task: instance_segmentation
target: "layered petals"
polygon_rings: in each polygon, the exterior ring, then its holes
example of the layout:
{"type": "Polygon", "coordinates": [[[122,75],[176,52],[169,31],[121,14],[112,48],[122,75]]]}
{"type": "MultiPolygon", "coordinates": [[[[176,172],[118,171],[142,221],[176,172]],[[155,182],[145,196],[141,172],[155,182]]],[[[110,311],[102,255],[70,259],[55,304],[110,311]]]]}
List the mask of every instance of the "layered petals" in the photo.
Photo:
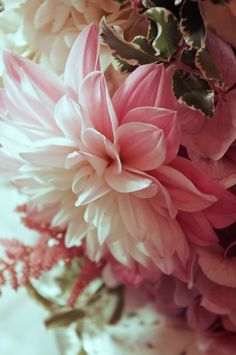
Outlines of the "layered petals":
{"type": "Polygon", "coordinates": [[[66,241],[67,247],[83,245],[88,255],[94,262],[111,255],[134,275],[138,264],[140,269],[154,267],[167,274],[174,274],[182,280],[189,281],[190,276],[189,267],[193,261],[193,251],[199,247],[208,247],[217,243],[217,237],[212,227],[224,227],[236,218],[236,198],[217,184],[188,160],[177,156],[181,141],[180,126],[176,112],[172,110],[172,97],[167,94],[170,88],[171,70],[166,70],[164,66],[154,64],[142,66],[130,74],[111,99],[103,72],[99,72],[99,45],[98,30],[92,24],[84,30],[75,43],[68,58],[63,82],[47,74],[36,66],[9,53],[5,55],[6,68],[5,91],[0,97],[0,112],[4,112],[2,126],[2,149],[0,158],[2,163],[11,155],[13,159],[5,165],[12,171],[15,163],[14,184],[28,196],[30,208],[36,209],[41,217],[55,225],[67,229],[66,241]],[[19,139],[14,137],[16,132],[20,132],[19,139]]]}
{"type": "Polygon", "coordinates": [[[122,121],[122,117],[124,117],[126,113],[135,108],[148,106],[152,107],[158,105],[158,107],[166,108],[170,108],[170,104],[162,100],[160,96],[162,93],[165,83],[162,77],[167,74],[162,64],[158,65],[152,64],[150,65],[145,65],[141,66],[134,71],[120,87],[115,94],[113,98],[113,102],[119,121],[123,122],[122,121]],[[156,90],[152,90],[155,86],[156,90]]]}

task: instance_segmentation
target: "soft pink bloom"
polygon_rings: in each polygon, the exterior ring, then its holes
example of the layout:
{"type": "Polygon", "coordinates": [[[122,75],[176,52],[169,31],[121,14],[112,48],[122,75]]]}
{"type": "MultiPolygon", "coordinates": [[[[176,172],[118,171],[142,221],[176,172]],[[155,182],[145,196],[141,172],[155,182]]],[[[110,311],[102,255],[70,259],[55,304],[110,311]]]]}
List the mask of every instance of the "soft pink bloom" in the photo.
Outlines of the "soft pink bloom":
{"type": "Polygon", "coordinates": [[[236,138],[236,60],[235,55],[231,47],[219,38],[209,32],[207,39],[207,47],[221,76],[222,82],[221,88],[212,82],[212,87],[215,89],[217,101],[214,116],[208,119],[199,112],[190,109],[183,105],[177,105],[183,133],[182,142],[186,147],[202,157],[217,160],[223,157],[226,152],[236,138]]]}
{"type": "Polygon", "coordinates": [[[68,246],[85,244],[90,259],[97,261],[109,252],[122,264],[134,269],[137,263],[149,268],[154,264],[166,273],[176,273],[179,277],[186,278],[188,263],[191,257],[189,242],[202,246],[215,244],[219,241],[212,227],[222,228],[234,221],[236,217],[236,204],[235,197],[215,183],[189,161],[177,156],[180,140],[180,129],[175,112],[161,107],[167,107],[169,99],[166,83],[169,77],[163,66],[154,64],[140,67],[129,76],[111,99],[99,62],[99,39],[96,27],[91,25],[82,32],[72,48],[65,68],[64,81],[36,65],[8,52],[4,56],[6,71],[4,77],[5,93],[1,94],[3,104],[1,109],[2,115],[1,130],[3,149],[1,153],[1,167],[12,171],[13,181],[29,198],[30,207],[37,210],[43,219],[52,221],[53,225],[67,228],[66,242],[68,246]]]}

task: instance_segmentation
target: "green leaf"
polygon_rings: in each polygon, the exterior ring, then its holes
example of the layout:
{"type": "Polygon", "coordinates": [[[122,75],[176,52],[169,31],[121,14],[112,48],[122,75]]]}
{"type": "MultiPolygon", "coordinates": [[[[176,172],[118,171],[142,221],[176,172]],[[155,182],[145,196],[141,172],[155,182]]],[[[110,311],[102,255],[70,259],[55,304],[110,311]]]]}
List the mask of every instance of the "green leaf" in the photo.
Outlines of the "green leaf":
{"type": "Polygon", "coordinates": [[[177,70],[173,77],[173,90],[178,102],[182,103],[194,110],[198,110],[208,117],[212,117],[214,113],[214,92],[209,85],[207,81],[194,74],[185,72],[181,70],[177,70]]]}
{"type": "Polygon", "coordinates": [[[181,18],[180,19],[180,28],[183,35],[186,43],[191,47],[196,48],[204,47],[205,45],[206,30],[199,10],[198,3],[193,0],[185,0],[181,8],[180,13],[181,18]]]}
{"type": "Polygon", "coordinates": [[[187,65],[193,69],[196,69],[195,60],[196,55],[197,51],[197,50],[193,48],[188,48],[190,49],[184,49],[181,54],[181,56],[180,58],[183,63],[187,65]]]}
{"type": "Polygon", "coordinates": [[[169,61],[180,45],[182,41],[182,36],[179,29],[179,24],[178,20],[171,12],[164,8],[159,7],[155,7],[146,11],[147,16],[149,20],[153,21],[157,27],[157,35],[153,41],[152,45],[156,52],[156,55],[159,60],[165,61],[169,61]]]}
{"type": "Polygon", "coordinates": [[[45,324],[47,328],[63,327],[67,327],[68,326],[72,323],[77,321],[79,319],[84,317],[85,316],[85,312],[83,310],[79,309],[72,309],[74,310],[69,310],[62,312],[60,312],[53,314],[48,318],[44,321],[45,324]]]}
{"type": "Polygon", "coordinates": [[[152,56],[153,56],[154,58],[156,53],[154,49],[147,39],[143,36],[137,36],[133,39],[132,43],[136,44],[146,53],[147,53],[152,56]]]}
{"type": "Polygon", "coordinates": [[[124,63],[128,69],[134,68],[140,65],[148,64],[156,62],[157,58],[153,55],[151,55],[142,49],[145,45],[143,40],[137,39],[136,43],[130,42],[125,41],[112,27],[107,24],[104,17],[101,21],[101,36],[103,40],[110,48],[113,52],[113,54],[123,66],[124,63]]]}
{"type": "Polygon", "coordinates": [[[219,81],[220,80],[220,76],[218,71],[209,53],[206,49],[202,48],[201,48],[197,51],[195,61],[196,66],[201,72],[201,73],[205,79],[211,79],[219,81]]]}

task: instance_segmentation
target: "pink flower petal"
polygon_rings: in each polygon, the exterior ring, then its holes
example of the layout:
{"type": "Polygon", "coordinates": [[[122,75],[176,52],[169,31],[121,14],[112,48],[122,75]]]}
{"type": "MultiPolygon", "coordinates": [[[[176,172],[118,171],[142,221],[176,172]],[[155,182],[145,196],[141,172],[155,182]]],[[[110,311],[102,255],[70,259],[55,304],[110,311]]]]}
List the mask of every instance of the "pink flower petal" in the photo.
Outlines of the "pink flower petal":
{"type": "Polygon", "coordinates": [[[108,193],[111,189],[106,183],[103,179],[98,179],[98,178],[95,174],[90,176],[87,180],[83,191],[79,193],[78,197],[75,203],[75,206],[81,206],[92,202],[100,198],[108,193]]]}
{"type": "Polygon", "coordinates": [[[82,84],[79,95],[81,104],[88,116],[90,122],[87,122],[87,127],[92,127],[112,141],[113,141],[114,137],[114,132],[118,125],[116,115],[113,108],[110,97],[103,74],[99,72],[94,72],[89,75],[85,79],[82,84]]]}
{"type": "MultiPolygon", "coordinates": [[[[4,83],[7,95],[7,106],[10,116],[14,117],[14,122],[22,122],[36,126],[37,127],[43,127],[55,131],[57,127],[56,127],[53,116],[53,111],[48,110],[42,105],[42,101],[33,97],[28,95],[23,89],[21,83],[16,83],[18,82],[12,80],[9,76],[5,76],[4,83]]],[[[58,133],[60,132],[58,129],[58,133]]]]}
{"type": "Polygon", "coordinates": [[[20,75],[21,67],[31,79],[35,86],[37,88],[48,95],[56,103],[63,94],[64,94],[64,90],[63,83],[57,76],[36,64],[6,50],[3,55],[4,61],[5,66],[7,74],[11,79],[13,81],[20,82],[20,75]]]}
{"type": "Polygon", "coordinates": [[[167,102],[163,102],[160,98],[161,93],[163,89],[163,85],[167,84],[163,78],[165,75],[165,69],[163,65],[150,64],[141,66],[134,71],[125,81],[119,88],[115,94],[113,98],[113,103],[120,123],[129,110],[139,107],[150,106],[156,106],[170,108],[168,102],[168,107],[165,106],[167,102]]]}
{"type": "Polygon", "coordinates": [[[106,164],[109,165],[115,175],[120,173],[122,168],[120,159],[118,151],[115,145],[110,142],[106,137],[94,129],[92,128],[88,128],[83,131],[82,138],[82,140],[84,144],[84,150],[83,152],[98,156],[108,163],[106,164]]]}
{"type": "Polygon", "coordinates": [[[179,117],[181,121],[187,127],[183,129],[182,143],[189,149],[190,149],[204,157],[216,160],[220,159],[226,152],[232,143],[236,138],[236,121],[235,117],[236,103],[236,90],[232,90],[230,93],[225,94],[223,98],[219,97],[213,118],[207,120],[204,116],[198,113],[197,116],[191,116],[191,110],[185,107],[186,117],[192,117],[191,121],[188,124],[183,121],[184,116],[179,113],[179,117]],[[194,132],[194,134],[187,132],[186,128],[191,127],[193,120],[196,126],[198,121],[198,130],[194,132]]]}
{"type": "Polygon", "coordinates": [[[200,212],[191,213],[179,212],[178,216],[178,220],[182,227],[188,240],[192,243],[201,246],[215,245],[218,241],[218,238],[211,225],[206,217],[204,213],[200,212]]]}
{"type": "Polygon", "coordinates": [[[179,171],[169,166],[161,166],[155,173],[157,179],[161,181],[162,183],[167,189],[175,205],[179,210],[184,211],[192,212],[199,211],[213,204],[218,199],[212,194],[207,194],[203,192],[189,179],[179,171]]]}
{"type": "Polygon", "coordinates": [[[206,43],[209,51],[214,60],[214,64],[215,64],[221,76],[221,78],[226,84],[229,88],[236,83],[236,62],[235,55],[231,46],[224,41],[218,37],[212,32],[208,31],[206,43]]]}
{"type": "Polygon", "coordinates": [[[111,169],[107,169],[104,176],[106,180],[110,187],[114,189],[116,191],[123,193],[128,193],[145,189],[146,188],[151,185],[152,181],[152,180],[140,174],[131,172],[124,170],[119,174],[115,175],[114,174],[111,169]]]}
{"type": "Polygon", "coordinates": [[[191,304],[187,310],[187,316],[188,324],[195,330],[199,332],[206,330],[216,321],[217,317],[217,315],[211,312],[207,311],[204,307],[200,305],[198,300],[191,304]]]}
{"type": "Polygon", "coordinates": [[[73,152],[74,148],[69,145],[68,142],[62,139],[52,139],[47,141],[47,140],[40,142],[37,147],[35,146],[31,151],[25,152],[20,153],[21,158],[33,164],[41,166],[46,166],[58,168],[65,168],[65,162],[67,155],[73,152]]]}
{"type": "Polygon", "coordinates": [[[208,158],[202,158],[197,155],[197,156],[191,152],[189,154],[191,158],[198,166],[200,168],[205,172],[207,173],[207,175],[217,182],[222,186],[227,189],[234,185],[236,185],[236,160],[231,159],[230,153],[234,149],[230,149],[224,157],[216,161],[217,160],[206,159],[208,158]]]}
{"type": "Polygon", "coordinates": [[[197,188],[204,193],[213,195],[216,197],[217,201],[207,208],[204,212],[211,224],[216,228],[222,228],[234,222],[236,218],[236,197],[216,183],[211,179],[194,164],[188,160],[180,157],[178,157],[169,164],[180,172],[184,174],[184,176],[194,183],[197,188]]]}
{"type": "Polygon", "coordinates": [[[223,249],[220,247],[212,247],[208,249],[206,248],[199,248],[198,252],[199,256],[199,263],[202,270],[207,277],[212,281],[219,285],[223,286],[232,287],[236,288],[236,280],[235,276],[236,270],[236,257],[225,257],[223,249]]]}
{"type": "Polygon", "coordinates": [[[68,93],[71,94],[77,98],[79,93],[79,90],[83,80],[88,74],[92,72],[100,69],[99,58],[99,41],[98,30],[95,25],[91,24],[84,29],[80,34],[78,38],[75,42],[71,50],[66,64],[64,76],[64,81],[68,89],[68,93]]]}
{"type": "MultiPolygon", "coordinates": [[[[211,311],[215,313],[222,314],[229,314],[231,311],[236,309],[236,291],[235,287],[230,287],[222,286],[218,284],[213,282],[200,272],[199,272],[197,276],[196,283],[199,291],[202,295],[202,300],[201,304],[206,308],[211,311]]],[[[214,263],[215,267],[217,265],[214,263]]]]}
{"type": "Polygon", "coordinates": [[[180,141],[180,126],[179,121],[176,116],[176,112],[171,110],[164,109],[155,107],[139,107],[129,111],[123,118],[122,123],[134,122],[138,122],[147,123],[155,126],[163,131],[165,136],[166,147],[166,151],[167,155],[166,158],[165,163],[167,163],[176,157],[177,153],[179,149],[180,141]]]}
{"type": "Polygon", "coordinates": [[[56,106],[55,109],[55,120],[58,126],[62,131],[67,138],[72,139],[75,143],[80,144],[81,142],[81,120],[82,122],[81,111],[79,105],[69,97],[67,96],[63,96],[59,101],[56,106]]]}
{"type": "Polygon", "coordinates": [[[98,177],[102,177],[102,176],[104,172],[106,167],[107,167],[108,163],[105,159],[101,158],[100,157],[90,153],[84,152],[80,152],[79,155],[89,162],[89,164],[93,167],[96,172],[98,177]]]}
{"type": "Polygon", "coordinates": [[[163,131],[155,126],[150,124],[142,123],[131,122],[121,125],[117,130],[116,142],[119,147],[120,158],[124,166],[125,167],[135,169],[144,170],[148,171],[157,168],[165,161],[166,155],[166,148],[164,136],[163,131]]]}

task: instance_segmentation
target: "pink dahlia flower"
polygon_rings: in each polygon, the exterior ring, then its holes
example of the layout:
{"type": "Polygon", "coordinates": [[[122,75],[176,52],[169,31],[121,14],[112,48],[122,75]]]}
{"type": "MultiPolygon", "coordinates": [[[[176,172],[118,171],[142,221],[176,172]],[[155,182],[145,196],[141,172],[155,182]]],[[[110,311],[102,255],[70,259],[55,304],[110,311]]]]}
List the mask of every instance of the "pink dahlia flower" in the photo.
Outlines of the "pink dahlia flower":
{"type": "Polygon", "coordinates": [[[236,219],[236,204],[234,196],[218,186],[186,159],[177,157],[180,139],[180,131],[175,112],[164,108],[169,105],[168,87],[166,87],[167,74],[163,65],[149,65],[140,67],[131,74],[111,99],[104,77],[99,65],[99,39],[96,27],[91,25],[82,32],[71,50],[66,66],[63,81],[36,65],[8,52],[4,56],[6,71],[4,77],[5,91],[1,95],[1,109],[3,120],[1,124],[2,139],[1,166],[13,171],[13,181],[29,198],[30,208],[37,208],[43,219],[52,221],[53,226],[67,227],[66,242],[68,246],[80,245],[84,240],[89,257],[96,261],[109,252],[121,263],[132,268],[136,262],[146,267],[155,264],[168,274],[175,270],[183,274],[190,256],[187,238],[201,245],[213,244],[217,239],[211,226],[222,228],[236,219]]]}

